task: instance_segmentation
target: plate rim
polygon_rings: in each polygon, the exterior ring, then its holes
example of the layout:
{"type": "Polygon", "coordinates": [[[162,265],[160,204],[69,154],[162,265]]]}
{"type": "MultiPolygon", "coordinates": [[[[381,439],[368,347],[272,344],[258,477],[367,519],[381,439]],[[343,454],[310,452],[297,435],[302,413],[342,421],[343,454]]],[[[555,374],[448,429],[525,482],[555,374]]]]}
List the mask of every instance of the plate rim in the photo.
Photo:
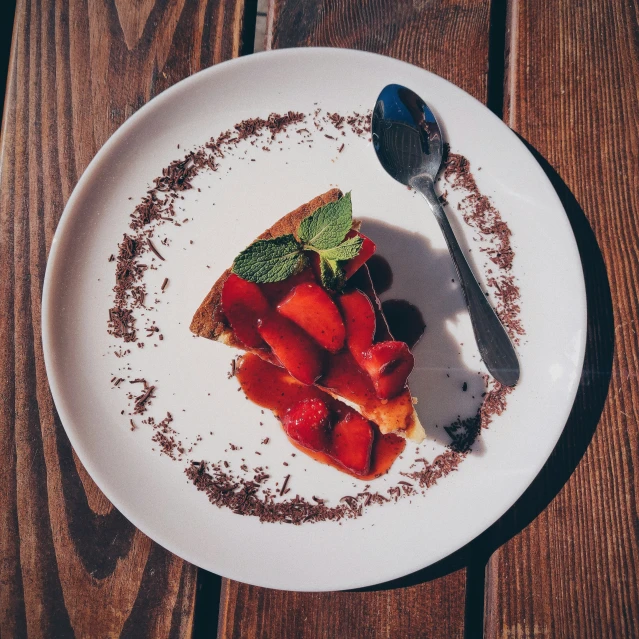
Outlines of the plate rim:
{"type": "MultiPolygon", "coordinates": [[[[114,500],[109,480],[93,465],[91,456],[82,445],[80,435],[71,424],[72,420],[58,409],[62,399],[62,392],[52,371],[53,350],[51,332],[53,273],[60,268],[57,264],[63,258],[58,241],[71,222],[76,204],[102,162],[136,124],[154,109],[158,109],[177,92],[184,91],[206,76],[213,76],[230,67],[251,66],[269,59],[303,56],[351,56],[368,60],[381,59],[409,67],[434,77],[468,96],[510,133],[512,141],[533,159],[540,177],[550,185],[551,196],[564,213],[563,219],[572,241],[565,249],[573,254],[571,258],[579,272],[580,290],[576,292],[581,308],[578,353],[575,369],[579,371],[569,390],[564,408],[558,416],[564,424],[542,455],[530,475],[530,480],[503,509],[496,509],[494,518],[478,532],[474,532],[452,551],[446,550],[424,565],[411,572],[386,570],[379,580],[352,581],[345,585],[339,584],[339,590],[353,589],[385,583],[414,573],[438,562],[465,546],[492,526],[515,504],[529,487],[547,462],[563,433],[580,386],[587,343],[587,299],[583,264],[572,226],[559,196],[540,164],[518,135],[502,120],[476,98],[448,80],[416,65],[385,55],[352,49],[333,47],[298,47],[262,52],[225,61],[197,72],[178,82],[154,97],[123,122],[95,154],[78,180],[60,216],[48,254],[41,299],[41,339],[47,380],[60,421],[75,452],[94,482],[116,509],[144,534],[173,554],[195,565],[219,574],[214,568],[202,566],[201,558],[196,558],[185,548],[176,549],[172,540],[165,537],[161,527],[147,526],[145,520],[120,502],[117,496],[114,500]]],[[[294,590],[307,592],[330,591],[336,588],[316,587],[310,582],[307,588],[294,590]]],[[[267,580],[257,580],[244,582],[263,587],[274,588],[267,580]]]]}

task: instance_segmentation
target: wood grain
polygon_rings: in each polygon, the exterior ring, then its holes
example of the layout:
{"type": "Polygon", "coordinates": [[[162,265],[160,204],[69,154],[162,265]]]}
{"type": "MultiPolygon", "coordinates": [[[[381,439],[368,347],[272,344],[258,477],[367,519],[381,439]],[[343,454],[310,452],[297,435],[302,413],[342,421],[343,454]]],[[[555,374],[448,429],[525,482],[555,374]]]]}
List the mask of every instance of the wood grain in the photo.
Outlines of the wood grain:
{"type": "MultiPolygon", "coordinates": [[[[299,46],[331,46],[361,49],[392,56],[418,65],[448,78],[485,102],[487,98],[488,40],[490,4],[488,0],[463,0],[455,2],[360,0],[320,1],[275,0],[270,2],[267,20],[267,46],[272,49],[299,46]]],[[[293,593],[264,589],[224,580],[221,603],[219,637],[301,638],[367,637],[421,637],[451,639],[464,636],[464,618],[466,610],[466,571],[461,569],[435,579],[429,574],[422,576],[427,582],[401,588],[414,580],[394,584],[397,588],[371,592],[293,593]]]]}
{"type": "Polygon", "coordinates": [[[297,46],[324,46],[353,48],[378,53],[411,63],[434,72],[453,82],[485,103],[487,99],[487,88],[490,0],[449,0],[434,2],[430,0],[328,0],[270,0],[267,21],[266,48],[285,48],[297,46]]]}
{"type": "Polygon", "coordinates": [[[639,386],[637,381],[639,269],[636,250],[639,244],[638,103],[636,87],[639,80],[639,4],[634,0],[620,2],[553,0],[531,3],[511,0],[509,8],[508,58],[505,107],[506,121],[546,158],[542,162],[564,200],[580,244],[589,297],[588,349],[582,385],[570,421],[551,461],[510,520],[519,530],[538,512],[542,513],[520,533],[496,551],[489,563],[486,591],[486,638],[634,638],[639,636],[639,499],[637,472],[639,465],[639,386]]]}
{"type": "Polygon", "coordinates": [[[465,576],[461,570],[447,577],[413,587],[369,592],[295,593],[253,587],[228,580],[223,580],[222,603],[218,636],[269,639],[299,638],[328,639],[352,637],[367,639],[382,637],[439,638],[453,639],[463,637],[465,576]]]}
{"type": "Polygon", "coordinates": [[[75,457],[58,418],[49,390],[43,360],[40,323],[42,285],[48,250],[65,203],[78,178],[97,150],[126,118],[156,94],[194,71],[239,54],[243,0],[142,0],[133,3],[122,0],[21,0],[17,6],[2,132],[0,198],[0,462],[0,635],[8,637],[142,637],[190,637],[192,632],[196,569],[161,549],[129,524],[105,499],[75,457]]]}

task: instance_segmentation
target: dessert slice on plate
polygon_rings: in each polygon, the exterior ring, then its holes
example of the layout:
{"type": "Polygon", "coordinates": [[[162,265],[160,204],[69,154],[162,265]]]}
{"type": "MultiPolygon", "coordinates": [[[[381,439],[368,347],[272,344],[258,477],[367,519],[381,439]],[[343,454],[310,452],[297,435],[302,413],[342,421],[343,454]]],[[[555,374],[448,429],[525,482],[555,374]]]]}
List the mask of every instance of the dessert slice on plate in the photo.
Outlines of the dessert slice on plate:
{"type": "Polygon", "coordinates": [[[189,328],[197,335],[249,352],[241,361],[237,373],[243,389],[252,400],[275,411],[290,438],[306,451],[357,476],[370,476],[384,436],[388,444],[400,437],[418,442],[425,437],[406,381],[415,361],[406,343],[393,340],[365,262],[375,253],[375,244],[359,231],[359,223],[352,219],[350,194],[344,195],[334,188],[281,218],[235,259],[233,266],[220,276],[196,312],[189,328]]]}

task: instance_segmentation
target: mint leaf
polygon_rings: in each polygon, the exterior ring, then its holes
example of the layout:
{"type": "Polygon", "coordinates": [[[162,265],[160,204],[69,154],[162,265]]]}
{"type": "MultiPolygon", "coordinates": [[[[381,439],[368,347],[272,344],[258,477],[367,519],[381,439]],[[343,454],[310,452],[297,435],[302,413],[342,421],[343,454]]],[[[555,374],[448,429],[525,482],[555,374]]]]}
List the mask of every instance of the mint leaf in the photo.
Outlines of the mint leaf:
{"type": "Polygon", "coordinates": [[[361,248],[363,241],[362,237],[356,236],[346,240],[341,244],[339,246],[321,251],[321,254],[327,259],[344,261],[349,260],[357,256],[361,248]]]}
{"type": "Polygon", "coordinates": [[[327,259],[321,252],[320,254],[320,268],[322,284],[325,288],[332,290],[338,290],[343,285],[345,277],[343,271],[336,260],[327,259]]]}
{"type": "Polygon", "coordinates": [[[303,254],[300,246],[293,235],[285,235],[273,239],[256,241],[239,254],[233,263],[232,272],[248,281],[259,283],[281,281],[300,271],[306,263],[306,259],[303,254]]]}
{"type": "Polygon", "coordinates": [[[301,222],[297,231],[299,239],[307,246],[322,250],[333,248],[340,244],[352,226],[352,208],[350,192],[339,199],[321,207],[301,222]]]}

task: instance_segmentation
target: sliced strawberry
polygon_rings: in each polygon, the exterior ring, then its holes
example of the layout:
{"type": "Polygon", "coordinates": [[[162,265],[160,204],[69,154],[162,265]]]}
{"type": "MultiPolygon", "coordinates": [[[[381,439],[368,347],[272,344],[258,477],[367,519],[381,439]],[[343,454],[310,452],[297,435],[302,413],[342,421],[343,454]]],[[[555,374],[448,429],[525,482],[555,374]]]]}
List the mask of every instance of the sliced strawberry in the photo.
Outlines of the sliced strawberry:
{"type": "Polygon", "coordinates": [[[350,351],[345,349],[326,359],[324,372],[319,382],[322,387],[328,389],[344,399],[360,406],[378,405],[379,403],[374,386],[370,377],[355,360],[350,351]]]}
{"type": "Polygon", "coordinates": [[[338,352],[343,347],[345,338],[345,328],[340,312],[330,295],[320,286],[314,283],[308,283],[297,285],[277,307],[279,313],[294,322],[313,338],[319,345],[333,353],[338,352]]]}
{"type": "Polygon", "coordinates": [[[288,436],[302,446],[314,451],[325,451],[329,445],[329,437],[328,432],[330,417],[327,405],[320,399],[312,398],[303,400],[295,404],[287,411],[282,419],[284,429],[288,436]]]}
{"type": "Polygon", "coordinates": [[[358,475],[365,475],[370,471],[372,449],[374,438],[374,433],[370,422],[356,412],[351,412],[334,426],[331,436],[331,444],[328,454],[336,461],[350,471],[358,475]]]}
{"type": "Polygon", "coordinates": [[[299,273],[293,275],[282,281],[270,283],[263,283],[259,284],[260,288],[272,305],[275,306],[296,286],[303,283],[314,282],[316,281],[314,273],[312,268],[306,268],[299,273]]]}
{"type": "Polygon", "coordinates": [[[350,278],[376,251],[376,245],[370,238],[357,231],[352,230],[347,234],[346,239],[357,236],[362,237],[363,241],[362,246],[357,256],[344,264],[344,270],[346,279],[350,278]]]}
{"type": "Polygon", "coordinates": [[[271,312],[258,321],[258,330],[261,337],[271,348],[273,352],[290,374],[304,384],[312,384],[322,375],[324,353],[318,345],[299,326],[275,312],[271,312]]]}
{"type": "Polygon", "coordinates": [[[400,394],[406,386],[408,377],[414,366],[414,358],[408,347],[404,342],[392,341],[385,341],[374,345],[364,354],[361,364],[373,381],[378,399],[390,399],[400,394]]]}
{"type": "Polygon", "coordinates": [[[257,330],[257,320],[269,311],[269,303],[257,284],[247,281],[232,273],[229,276],[224,284],[222,292],[222,308],[238,339],[248,347],[255,348],[263,347],[264,343],[257,330]]]}
{"type": "Polygon", "coordinates": [[[368,296],[356,289],[343,295],[338,298],[343,314],[346,327],[346,342],[355,360],[359,363],[364,353],[372,346],[376,328],[376,318],[372,304],[368,296]]]}

